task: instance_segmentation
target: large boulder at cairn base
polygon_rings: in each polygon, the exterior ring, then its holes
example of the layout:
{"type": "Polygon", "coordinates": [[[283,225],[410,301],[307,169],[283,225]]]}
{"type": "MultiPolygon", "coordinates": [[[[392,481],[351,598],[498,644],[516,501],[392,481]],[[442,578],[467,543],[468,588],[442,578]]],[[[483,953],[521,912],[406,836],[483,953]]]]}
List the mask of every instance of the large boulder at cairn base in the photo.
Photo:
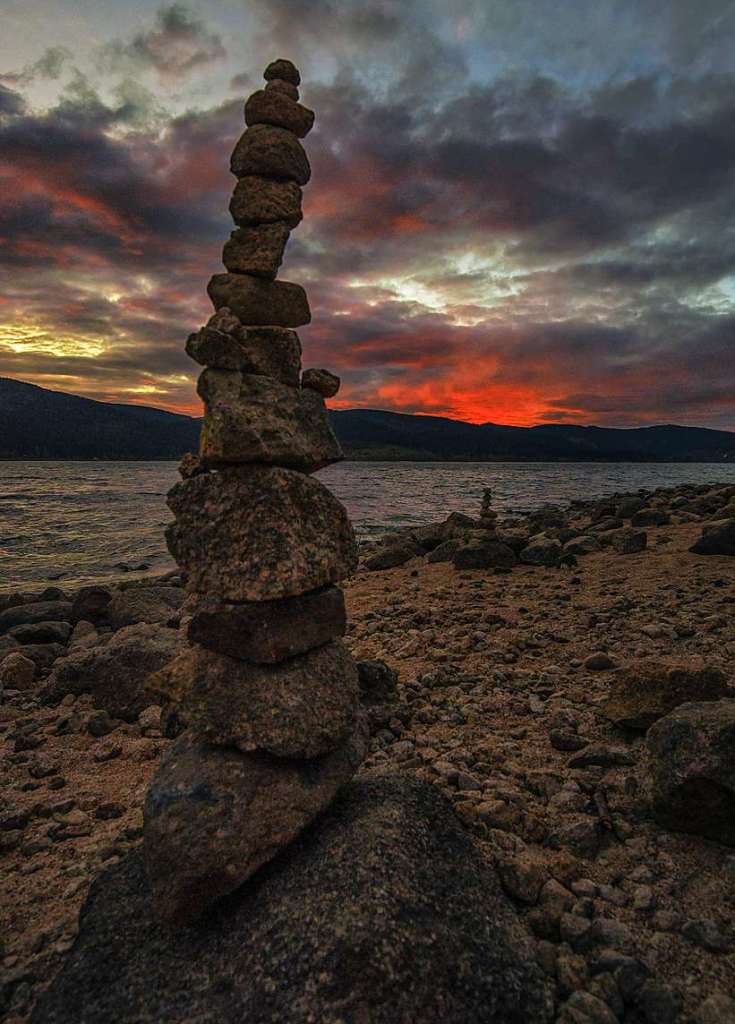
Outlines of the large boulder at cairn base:
{"type": "Polygon", "coordinates": [[[190,733],[183,734],[166,754],[149,787],[145,802],[144,852],[146,868],[152,886],[156,910],[162,917],[181,924],[195,919],[220,898],[232,892],[299,835],[314,818],[332,802],[340,786],[351,779],[367,751],[367,723],[360,718],[358,728],[344,744],[326,756],[311,761],[289,760],[208,745],[190,733]]]}
{"type": "Polygon", "coordinates": [[[701,538],[689,549],[692,553],[706,555],[726,555],[735,556],[735,519],[727,519],[704,525],[701,538]]]}
{"type": "Polygon", "coordinates": [[[246,273],[269,279],[275,278],[282,261],[283,253],[290,233],[288,227],[283,222],[273,222],[250,227],[241,227],[232,232],[223,249],[223,263],[229,272],[246,273]]]}
{"type": "Polygon", "coordinates": [[[294,387],[298,385],[301,365],[301,346],[297,333],[287,328],[267,326],[245,328],[227,307],[223,307],[210,318],[208,324],[199,331],[189,336],[186,345],[186,352],[194,360],[202,365],[217,369],[238,371],[245,373],[264,375],[294,387]]]}
{"type": "Polygon", "coordinates": [[[357,547],[352,527],[343,505],[315,478],[282,468],[251,465],[202,474],[177,484],[169,493],[168,503],[177,520],[165,531],[170,552],[187,575],[190,592],[219,594],[226,601],[263,601],[302,593],[336,582],[353,573],[357,566],[357,547]]]}
{"type": "Polygon", "coordinates": [[[276,126],[288,130],[300,138],[305,137],[313,127],[315,115],[313,111],[292,99],[283,92],[272,90],[259,90],[252,94],[246,102],[244,112],[246,125],[265,124],[276,126]]]}
{"type": "Polygon", "coordinates": [[[311,592],[278,600],[229,604],[213,596],[199,597],[193,606],[188,627],[188,636],[191,641],[232,658],[264,664],[279,662],[313,649],[343,635],[346,630],[346,612],[343,592],[338,587],[325,587],[311,592]]]}
{"type": "Polygon", "coordinates": [[[243,324],[250,326],[268,325],[294,328],[310,323],[311,316],[305,291],[300,285],[283,281],[271,281],[245,274],[217,274],[212,277],[207,288],[208,294],[216,310],[227,305],[243,324]]]}
{"type": "Polygon", "coordinates": [[[263,463],[282,466],[310,473],[342,459],[342,452],[328,418],[323,398],[312,390],[290,387],[268,377],[225,370],[207,369],[200,375],[197,390],[205,405],[205,415],[200,440],[200,456],[204,464],[263,463]]]}
{"type": "Polygon", "coordinates": [[[494,873],[459,826],[447,801],[429,785],[407,778],[369,774],[349,783],[321,819],[198,927],[173,930],[158,922],[151,908],[151,895],[139,853],[132,854],[95,881],[81,915],[81,931],[60,973],[40,1000],[32,1024],[135,1024],[207,1022],[222,1024],[359,1024],[542,1024],[549,1020],[540,973],[518,933],[516,919],[494,873]]]}
{"type": "Polygon", "coordinates": [[[178,631],[155,625],[140,623],[118,630],[108,642],[89,649],[83,649],[57,661],[45,687],[41,693],[41,698],[45,703],[56,704],[68,694],[91,693],[95,707],[105,710],[113,717],[133,722],[142,710],[151,704],[151,696],[144,686],[148,675],[159,670],[179,652],[181,642],[178,631]]]}
{"type": "Polygon", "coordinates": [[[633,662],[627,666],[611,681],[609,697],[601,708],[602,713],[618,726],[634,730],[645,731],[658,719],[668,714],[681,704],[696,701],[717,700],[727,695],[727,682],[723,673],[715,667],[706,665],[702,659],[693,658],[685,661],[649,660],[633,662]]]}
{"type": "Polygon", "coordinates": [[[183,718],[209,742],[222,746],[233,746],[245,752],[264,750],[279,757],[312,758],[328,753],[344,741],[354,728],[359,704],[358,673],[356,665],[343,643],[333,642],[275,665],[258,665],[230,658],[202,647],[188,649],[148,681],[149,688],[172,703],[183,718]]]}
{"type": "Polygon", "coordinates": [[[233,174],[239,178],[250,175],[263,176],[292,181],[301,187],[309,182],[311,172],[307,156],[301,144],[293,133],[282,128],[264,124],[256,124],[246,130],[240,138],[232,154],[230,167],[233,174]]]}
{"type": "Polygon", "coordinates": [[[678,831],[698,834],[729,845],[735,845],[735,698],[717,701],[685,704],[654,724],[648,732],[647,739],[651,762],[652,804],[655,819],[665,827],[678,831]]]}
{"type": "Polygon", "coordinates": [[[229,206],[230,214],[237,225],[245,226],[282,221],[288,229],[296,227],[302,219],[302,190],[295,182],[274,180],[255,175],[246,175],[239,180],[234,190],[229,206]]]}

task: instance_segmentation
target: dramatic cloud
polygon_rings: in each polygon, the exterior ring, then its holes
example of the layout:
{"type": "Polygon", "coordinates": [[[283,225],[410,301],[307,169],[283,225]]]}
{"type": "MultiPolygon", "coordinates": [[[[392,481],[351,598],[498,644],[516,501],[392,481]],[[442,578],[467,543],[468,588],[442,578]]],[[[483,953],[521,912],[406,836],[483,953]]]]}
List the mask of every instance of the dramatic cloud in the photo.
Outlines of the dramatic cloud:
{"type": "Polygon", "coordinates": [[[174,3],[159,10],[154,27],[136,34],[127,41],[115,40],[103,48],[103,59],[114,71],[131,65],[155,69],[163,78],[179,78],[189,75],[197,69],[223,59],[227,54],[219,34],[208,30],[203,21],[192,14],[184,5],[174,3]]]}
{"type": "Polygon", "coordinates": [[[163,7],[154,26],[127,28],[103,48],[108,74],[97,79],[89,66],[62,61],[64,78],[51,105],[32,105],[28,90],[40,60],[18,61],[26,70],[0,80],[0,372],[88,395],[198,410],[192,366],[181,351],[185,336],[209,314],[205,288],[228,232],[229,154],[242,126],[242,93],[257,88],[260,67],[277,55],[292,56],[302,66],[304,101],[318,112],[315,129],[306,142],[314,174],[304,196],[305,220],[292,235],[281,276],[307,284],[314,322],[301,332],[307,364],[330,366],[344,378],[335,405],[429,412],[482,422],[596,422],[622,425],[668,421],[735,427],[735,231],[735,66],[722,38],[732,21],[730,4],[673,2],[664,16],[652,0],[591,7],[579,0],[542,16],[533,0],[458,3],[452,11],[435,1],[257,0],[248,6],[248,32],[232,32],[233,5],[208,5],[206,25],[195,8],[163,7]],[[138,81],[131,69],[150,69],[167,81],[165,90],[138,81]],[[171,96],[170,85],[185,80],[192,91],[171,96]]]}

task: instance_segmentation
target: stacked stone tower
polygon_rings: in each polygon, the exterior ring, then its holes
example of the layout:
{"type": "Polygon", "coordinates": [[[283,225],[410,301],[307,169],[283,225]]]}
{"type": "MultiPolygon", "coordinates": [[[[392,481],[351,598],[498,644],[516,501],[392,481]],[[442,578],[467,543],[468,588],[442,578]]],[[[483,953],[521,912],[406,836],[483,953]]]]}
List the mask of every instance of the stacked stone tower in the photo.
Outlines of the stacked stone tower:
{"type": "Polygon", "coordinates": [[[310,321],[307,297],[299,285],[275,280],[290,231],[301,221],[301,188],[311,177],[307,156],[299,140],[311,129],[315,115],[299,103],[299,71],[287,60],[268,65],[265,88],[254,93],[245,104],[246,129],[232,153],[231,168],[238,180],[229,209],[237,226],[223,248],[226,273],[213,276],[207,289],[216,311],[205,327],[188,338],[187,353],[204,367],[197,388],[206,408],[198,457],[185,457],[181,481],[167,498],[176,520],[166,532],[169,549],[188,578],[188,648],[148,684],[171,703],[188,729],[176,740],[151,783],[145,806],[145,860],[157,908],[164,918],[184,923],[233,890],[300,833],[354,773],[366,751],[365,725],[359,714],[357,668],[340,639],[346,626],[344,596],[336,584],[357,567],[356,543],[345,509],[311,473],[342,457],[328,420],[323,399],[336,393],[340,380],[324,370],[301,371],[301,346],[294,329],[310,321]]]}

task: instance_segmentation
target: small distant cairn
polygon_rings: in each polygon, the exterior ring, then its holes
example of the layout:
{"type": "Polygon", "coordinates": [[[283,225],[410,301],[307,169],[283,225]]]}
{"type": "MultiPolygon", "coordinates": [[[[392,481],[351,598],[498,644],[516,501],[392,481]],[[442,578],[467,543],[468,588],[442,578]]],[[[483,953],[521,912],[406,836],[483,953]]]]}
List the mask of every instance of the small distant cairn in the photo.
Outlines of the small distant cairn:
{"type": "Polygon", "coordinates": [[[366,728],[359,710],[357,668],[340,638],[346,630],[344,595],[336,584],[357,568],[357,547],[347,512],[311,473],[343,457],[327,416],[324,399],[337,393],[340,380],[326,370],[301,370],[301,345],[294,329],[311,321],[307,297],[301,285],[275,280],[290,231],[301,221],[301,188],[311,177],[308,159],[300,141],[312,127],[315,114],[299,103],[300,73],[290,61],[276,60],[265,69],[266,86],[246,100],[245,130],[232,153],[231,168],[238,181],[229,207],[237,227],[223,248],[226,273],[213,275],[207,290],[217,312],[186,344],[187,353],[204,367],[197,388],[206,408],[198,456],[184,457],[182,479],[167,496],[176,521],[166,530],[169,549],[188,578],[188,638],[192,645],[148,682],[187,727],[172,746],[150,784],[145,805],[144,856],[156,907],[162,918],[187,923],[237,887],[292,840],[332,801],[340,786],[353,775],[366,753],[366,728]]]}
{"type": "Polygon", "coordinates": [[[492,509],[492,488],[485,488],[483,491],[480,514],[480,523],[484,533],[483,540],[493,540],[497,539],[497,522],[498,516],[497,512],[492,509]]]}
{"type": "Polygon", "coordinates": [[[468,542],[458,548],[452,559],[455,569],[487,569],[491,568],[501,571],[507,571],[516,563],[516,557],[512,549],[500,539],[497,529],[498,514],[492,507],[492,489],[484,488],[482,496],[478,528],[469,531],[468,542]]]}

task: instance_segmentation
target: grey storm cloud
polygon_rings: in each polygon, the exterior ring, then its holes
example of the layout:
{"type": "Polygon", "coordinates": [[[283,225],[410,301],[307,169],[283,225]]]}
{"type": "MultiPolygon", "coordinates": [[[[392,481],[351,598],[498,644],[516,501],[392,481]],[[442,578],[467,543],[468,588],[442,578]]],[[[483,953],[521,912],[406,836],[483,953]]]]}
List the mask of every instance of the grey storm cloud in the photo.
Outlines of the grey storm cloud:
{"type": "Polygon", "coordinates": [[[102,63],[114,70],[132,65],[154,69],[163,77],[181,78],[204,66],[223,59],[227,53],[220,34],[208,29],[203,20],[197,17],[183,4],[173,3],[158,10],[155,24],[150,28],[135,34],[128,40],[115,40],[103,47],[101,54],[102,63]]]}

